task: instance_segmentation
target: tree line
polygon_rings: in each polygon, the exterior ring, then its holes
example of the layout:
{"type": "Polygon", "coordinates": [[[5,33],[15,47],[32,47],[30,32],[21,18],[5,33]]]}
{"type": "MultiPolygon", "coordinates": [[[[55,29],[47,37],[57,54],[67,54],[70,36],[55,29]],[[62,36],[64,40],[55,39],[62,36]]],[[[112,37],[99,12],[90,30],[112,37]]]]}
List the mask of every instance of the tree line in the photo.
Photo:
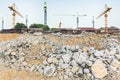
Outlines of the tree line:
{"type": "MultiPolygon", "coordinates": [[[[30,28],[40,28],[44,31],[48,31],[50,29],[48,25],[40,24],[32,24],[28,27],[30,28]]],[[[25,24],[21,23],[17,23],[15,26],[15,29],[27,28],[27,26],[25,24]]]]}

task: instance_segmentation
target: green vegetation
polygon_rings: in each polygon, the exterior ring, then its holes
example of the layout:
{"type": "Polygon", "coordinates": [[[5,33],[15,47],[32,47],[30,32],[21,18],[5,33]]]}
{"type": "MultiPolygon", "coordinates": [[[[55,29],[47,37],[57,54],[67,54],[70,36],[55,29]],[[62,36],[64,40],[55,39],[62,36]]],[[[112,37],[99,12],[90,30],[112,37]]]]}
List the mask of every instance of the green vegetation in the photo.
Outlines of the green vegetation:
{"type": "Polygon", "coordinates": [[[56,28],[52,28],[49,30],[54,31],[56,30],[56,28]]]}
{"type": "Polygon", "coordinates": [[[31,23],[30,28],[40,28],[44,30],[42,31],[48,31],[49,29],[48,25],[38,24],[32,24],[31,23]]]}
{"type": "Polygon", "coordinates": [[[17,23],[15,26],[15,29],[28,28],[24,25],[26,24],[21,23],[17,23]]]}

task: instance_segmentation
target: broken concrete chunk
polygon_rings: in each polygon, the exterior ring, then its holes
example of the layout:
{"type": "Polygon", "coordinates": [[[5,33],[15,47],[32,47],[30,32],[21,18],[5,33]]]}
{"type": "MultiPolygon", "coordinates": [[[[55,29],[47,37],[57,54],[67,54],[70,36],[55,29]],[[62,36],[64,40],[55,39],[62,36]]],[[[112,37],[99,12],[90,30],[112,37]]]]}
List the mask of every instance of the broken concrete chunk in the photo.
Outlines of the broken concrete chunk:
{"type": "Polygon", "coordinates": [[[118,60],[114,59],[113,60],[111,64],[111,66],[115,67],[116,68],[120,68],[120,62],[118,60]]]}
{"type": "Polygon", "coordinates": [[[55,71],[55,67],[53,66],[46,66],[44,70],[44,75],[49,77],[53,75],[55,71]]]}
{"type": "Polygon", "coordinates": [[[90,70],[86,68],[83,70],[85,74],[87,74],[91,71],[90,70]]]}
{"type": "Polygon", "coordinates": [[[94,56],[97,57],[103,56],[103,52],[101,51],[95,51],[94,56]]]}
{"type": "Polygon", "coordinates": [[[69,63],[71,59],[71,55],[69,54],[64,54],[62,57],[62,58],[65,63],[69,63]]]}
{"type": "Polygon", "coordinates": [[[107,75],[107,70],[104,66],[103,62],[100,60],[96,60],[94,64],[92,65],[91,70],[93,74],[96,78],[100,78],[101,79],[107,75]]]}
{"type": "Polygon", "coordinates": [[[75,73],[79,70],[79,66],[73,66],[71,71],[74,73],[75,73]]]}

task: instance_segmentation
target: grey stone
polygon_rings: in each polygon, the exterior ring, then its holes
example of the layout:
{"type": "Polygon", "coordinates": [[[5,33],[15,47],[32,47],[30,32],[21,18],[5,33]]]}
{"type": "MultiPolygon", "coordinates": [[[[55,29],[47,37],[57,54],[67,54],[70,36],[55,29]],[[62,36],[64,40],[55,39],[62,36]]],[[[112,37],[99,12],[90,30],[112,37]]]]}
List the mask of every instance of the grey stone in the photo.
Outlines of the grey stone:
{"type": "Polygon", "coordinates": [[[59,80],[64,80],[64,77],[63,76],[59,76],[59,80]]]}
{"type": "Polygon", "coordinates": [[[75,52],[72,57],[76,62],[78,58],[79,58],[80,54],[79,52],[75,52]]]}
{"type": "Polygon", "coordinates": [[[19,57],[19,61],[22,62],[25,60],[25,57],[19,57]]]}
{"type": "Polygon", "coordinates": [[[91,55],[92,54],[95,52],[95,48],[94,47],[90,47],[89,49],[88,47],[88,51],[91,55]]]}
{"type": "Polygon", "coordinates": [[[75,60],[72,60],[70,63],[70,65],[74,66],[78,66],[78,65],[75,60]]]}
{"type": "Polygon", "coordinates": [[[92,79],[92,75],[93,74],[89,73],[86,75],[91,79],[92,79]]]}
{"type": "Polygon", "coordinates": [[[55,56],[52,60],[53,63],[58,65],[59,63],[57,62],[59,62],[57,58],[55,56]]]}
{"type": "Polygon", "coordinates": [[[40,36],[44,33],[40,32],[36,32],[32,35],[36,36],[40,36]]]}
{"type": "Polygon", "coordinates": [[[62,58],[65,63],[69,63],[71,59],[71,55],[69,54],[66,54],[62,55],[62,58]]]}
{"type": "Polygon", "coordinates": [[[80,47],[77,45],[76,44],[76,48],[78,51],[80,47]]]}
{"type": "Polygon", "coordinates": [[[2,58],[0,58],[0,64],[4,62],[4,59],[2,58]]]}
{"type": "Polygon", "coordinates": [[[23,56],[27,55],[23,52],[22,51],[19,55],[23,56]]]}
{"type": "Polygon", "coordinates": [[[74,75],[71,71],[69,74],[69,77],[72,77],[74,75]]]}
{"type": "Polygon", "coordinates": [[[43,74],[43,70],[44,69],[40,68],[38,70],[40,74],[43,74]]]}
{"type": "Polygon", "coordinates": [[[50,63],[58,64],[58,59],[55,57],[49,57],[47,60],[47,61],[50,65],[50,63]]]}
{"type": "Polygon", "coordinates": [[[12,58],[10,62],[15,63],[16,62],[16,58],[13,56],[10,57],[12,58]]]}
{"type": "Polygon", "coordinates": [[[0,50],[0,54],[4,53],[3,52],[1,48],[0,50]]]}
{"type": "Polygon", "coordinates": [[[86,67],[86,63],[84,62],[80,64],[80,67],[85,68],[86,67]]]}
{"type": "Polygon", "coordinates": [[[48,63],[52,63],[52,58],[50,56],[47,60],[48,63]]]}
{"type": "Polygon", "coordinates": [[[35,40],[31,43],[34,45],[35,45],[39,44],[39,40],[35,40]]]}
{"type": "Polygon", "coordinates": [[[0,48],[0,58],[4,59],[5,57],[4,53],[0,48]]]}
{"type": "Polygon", "coordinates": [[[117,71],[117,68],[113,66],[110,65],[108,69],[111,71],[112,70],[113,71],[117,71]]]}
{"type": "Polygon", "coordinates": [[[65,70],[65,75],[71,76],[75,75],[70,71],[72,70],[68,68],[66,69],[65,70]]]}
{"type": "Polygon", "coordinates": [[[65,53],[66,52],[65,47],[66,46],[62,46],[62,47],[63,48],[59,49],[59,53],[65,53]]]}
{"type": "Polygon", "coordinates": [[[89,59],[90,61],[94,61],[94,59],[95,59],[93,55],[90,55],[89,59]]]}
{"type": "Polygon", "coordinates": [[[59,62],[59,66],[63,64],[63,59],[60,59],[59,62]]]}
{"type": "Polygon", "coordinates": [[[48,65],[48,63],[45,59],[43,62],[44,65],[48,65]]]}
{"type": "Polygon", "coordinates": [[[71,71],[71,69],[70,68],[66,68],[64,71],[67,76],[71,71]]]}
{"type": "Polygon", "coordinates": [[[120,47],[119,45],[116,49],[116,53],[120,54],[120,47]]]}
{"type": "Polygon", "coordinates": [[[109,54],[111,55],[115,55],[116,51],[116,48],[111,48],[109,54]]]}
{"type": "Polygon", "coordinates": [[[91,79],[94,80],[99,78],[102,79],[108,74],[113,71],[117,73],[120,73],[120,66],[119,68],[120,62],[120,50],[119,41],[116,40],[118,39],[111,39],[111,37],[108,38],[107,36],[103,35],[101,40],[96,40],[98,39],[92,40],[92,36],[91,38],[90,36],[90,40],[87,40],[84,36],[89,38],[89,34],[91,36],[91,33],[84,33],[86,34],[76,35],[56,35],[52,35],[53,37],[55,36],[55,41],[49,38],[51,38],[51,36],[51,35],[47,35],[31,34],[24,38],[24,37],[18,40],[14,41],[7,42],[3,43],[0,43],[0,47],[4,46],[5,49],[1,51],[0,49],[0,62],[3,63],[5,62],[5,66],[8,68],[13,68],[19,70],[27,70],[33,72],[39,72],[39,73],[48,77],[54,77],[59,76],[63,77],[60,79],[65,80],[80,80],[84,79],[89,80],[91,79]],[[84,39],[85,42],[77,42],[79,43],[72,46],[67,46],[65,45],[67,40],[71,38],[71,37],[80,38],[84,39]],[[37,63],[33,65],[28,64],[26,61],[28,60],[27,58],[31,59],[32,60],[43,60],[43,62],[41,63],[37,63]],[[98,50],[90,45],[88,44],[97,43],[100,45],[98,50]],[[29,49],[34,48],[36,47],[36,44],[38,49],[39,46],[39,50],[35,50],[38,51],[33,53],[35,54],[32,54],[32,50],[30,53],[29,49]],[[58,43],[57,40],[62,40],[62,42],[58,43]],[[2,57],[5,57],[3,60],[2,57]],[[41,46],[44,45],[44,47],[41,46]],[[65,39],[65,44],[64,42],[65,39]],[[2,52],[2,56],[1,54],[2,52]]]}
{"type": "Polygon", "coordinates": [[[103,56],[103,52],[101,51],[95,51],[94,56],[97,57],[103,56]]]}
{"type": "Polygon", "coordinates": [[[71,46],[71,51],[76,52],[78,52],[78,47],[74,46],[71,46]]]}
{"type": "Polygon", "coordinates": [[[58,73],[56,71],[53,75],[53,77],[56,77],[58,73]]]}
{"type": "Polygon", "coordinates": [[[25,62],[22,62],[23,67],[24,66],[27,66],[27,62],[23,61],[25,62]]]}
{"type": "Polygon", "coordinates": [[[11,49],[7,51],[6,50],[4,54],[5,56],[9,55],[12,51],[11,49]]]}
{"type": "Polygon", "coordinates": [[[81,67],[80,67],[77,73],[80,77],[83,73],[83,71],[81,67]]]}
{"type": "Polygon", "coordinates": [[[69,54],[71,57],[73,54],[73,52],[69,50],[68,51],[67,49],[66,54],[69,54]]]}
{"type": "Polygon", "coordinates": [[[51,65],[52,66],[46,66],[44,70],[44,75],[49,77],[53,75],[55,71],[55,67],[51,65]]]}
{"type": "Polygon", "coordinates": [[[74,58],[74,59],[78,64],[82,64],[84,62],[88,59],[88,55],[84,53],[81,53],[79,57],[74,58]]]}
{"type": "Polygon", "coordinates": [[[69,46],[65,46],[66,50],[66,51],[71,49],[71,47],[69,46]]]}
{"type": "Polygon", "coordinates": [[[64,76],[64,80],[68,80],[69,76],[68,78],[68,75],[62,75],[64,76]]]}
{"type": "Polygon", "coordinates": [[[120,54],[115,54],[115,57],[118,59],[120,59],[120,54]]]}
{"type": "Polygon", "coordinates": [[[86,66],[92,66],[93,62],[91,61],[86,60],[85,63],[86,64],[88,65],[86,66]]]}
{"type": "Polygon", "coordinates": [[[115,59],[114,58],[111,64],[111,66],[115,67],[116,69],[119,68],[120,68],[120,61],[119,61],[115,59]]]}
{"type": "Polygon", "coordinates": [[[62,64],[61,67],[63,69],[65,69],[69,67],[69,64],[62,64]]]}
{"type": "Polygon", "coordinates": [[[90,72],[90,70],[86,68],[83,70],[85,74],[91,73],[90,72]]]}

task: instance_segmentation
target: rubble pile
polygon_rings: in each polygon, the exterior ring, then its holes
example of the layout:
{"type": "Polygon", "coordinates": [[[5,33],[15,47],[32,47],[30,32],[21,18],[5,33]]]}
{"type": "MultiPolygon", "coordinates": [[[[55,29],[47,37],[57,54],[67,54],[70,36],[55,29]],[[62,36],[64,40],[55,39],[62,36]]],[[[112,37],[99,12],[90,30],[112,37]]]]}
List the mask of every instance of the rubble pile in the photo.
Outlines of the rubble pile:
{"type": "Polygon", "coordinates": [[[97,35],[92,33],[90,34],[85,33],[87,34],[75,35],[65,35],[57,34],[41,35],[43,34],[31,35],[26,37],[20,38],[16,40],[5,42],[0,43],[0,63],[4,63],[6,68],[10,68],[18,70],[24,70],[32,72],[38,72],[46,77],[56,77],[56,76],[61,80],[98,80],[109,79],[116,80],[120,78],[120,43],[118,40],[109,36],[103,35],[97,35]],[[119,77],[115,75],[109,76],[113,73],[118,74],[119,76],[119,77]],[[69,40],[73,41],[72,42],[71,41],[69,45],[69,40]]]}

